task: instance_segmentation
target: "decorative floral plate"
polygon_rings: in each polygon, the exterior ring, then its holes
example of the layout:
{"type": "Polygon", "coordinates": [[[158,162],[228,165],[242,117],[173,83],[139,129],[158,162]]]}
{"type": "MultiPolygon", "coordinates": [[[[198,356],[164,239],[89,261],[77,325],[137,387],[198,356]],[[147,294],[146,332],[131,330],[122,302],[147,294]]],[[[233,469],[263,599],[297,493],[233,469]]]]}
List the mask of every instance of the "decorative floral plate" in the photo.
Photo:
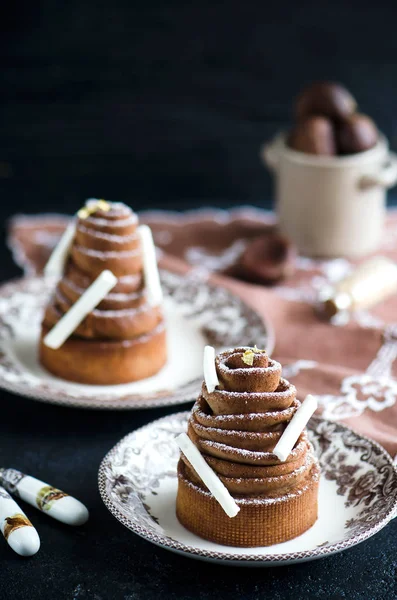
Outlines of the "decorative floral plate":
{"type": "Polygon", "coordinates": [[[274,337],[272,329],[256,312],[228,290],[211,285],[193,271],[187,277],[166,271],[161,271],[163,289],[165,293],[165,314],[167,327],[168,363],[156,376],[137,382],[114,386],[92,386],[72,383],[56,378],[43,369],[39,363],[37,353],[41,321],[44,307],[55,284],[40,277],[25,278],[11,282],[0,287],[0,387],[24,396],[50,403],[97,409],[134,409],[177,404],[193,400],[201,387],[203,347],[209,343],[218,350],[243,344],[265,347],[270,353],[274,346],[274,337]]]}
{"type": "Polygon", "coordinates": [[[181,412],[155,421],[125,437],[105,457],[99,469],[99,490],[104,502],[112,514],[131,531],[161,547],[195,558],[227,564],[254,566],[265,566],[277,564],[288,564],[320,558],[349,548],[372,536],[381,529],[395,516],[397,508],[397,468],[388,454],[376,443],[341,424],[316,418],[310,420],[309,434],[322,468],[319,496],[319,518],[311,529],[293,540],[269,547],[249,548],[236,548],[223,546],[203,540],[185,529],[176,519],[175,508],[177,485],[176,467],[180,451],[173,439],[180,433],[186,431],[188,412],[181,412]]]}

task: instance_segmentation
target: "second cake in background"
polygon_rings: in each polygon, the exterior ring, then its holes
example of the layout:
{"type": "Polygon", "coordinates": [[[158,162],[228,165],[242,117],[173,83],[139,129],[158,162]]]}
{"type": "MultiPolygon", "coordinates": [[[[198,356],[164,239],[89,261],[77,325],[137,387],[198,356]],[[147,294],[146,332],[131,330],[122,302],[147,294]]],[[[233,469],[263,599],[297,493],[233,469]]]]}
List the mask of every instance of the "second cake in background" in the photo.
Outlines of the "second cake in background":
{"type": "Polygon", "coordinates": [[[40,344],[40,359],[43,366],[58,377],[81,383],[104,385],[127,383],[148,377],[158,372],[166,362],[166,342],[164,321],[161,306],[152,306],[148,303],[143,273],[141,243],[137,230],[138,216],[124,204],[92,200],[78,213],[75,234],[63,275],[46,309],[42,326],[42,338],[40,344]],[[109,270],[117,277],[117,284],[98,306],[87,316],[70,337],[57,349],[50,348],[43,341],[46,335],[104,270],[109,270]]]}

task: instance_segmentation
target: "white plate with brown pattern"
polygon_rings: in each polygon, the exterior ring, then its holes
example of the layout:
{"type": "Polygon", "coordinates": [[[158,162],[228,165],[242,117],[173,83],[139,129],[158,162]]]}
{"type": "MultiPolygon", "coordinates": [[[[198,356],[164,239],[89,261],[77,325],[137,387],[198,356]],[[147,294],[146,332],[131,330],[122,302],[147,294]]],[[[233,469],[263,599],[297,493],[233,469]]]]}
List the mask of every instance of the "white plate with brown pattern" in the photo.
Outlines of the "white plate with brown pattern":
{"type": "Polygon", "coordinates": [[[123,438],[105,457],[99,469],[99,490],[105,505],[118,520],[133,532],[158,546],[194,558],[226,564],[249,566],[271,566],[312,560],[336,553],[356,545],[372,536],[388,524],[397,511],[397,468],[388,454],[380,445],[341,424],[313,417],[308,426],[310,439],[319,458],[321,467],[319,498],[319,517],[313,527],[299,537],[284,543],[267,547],[247,548],[228,547],[203,540],[187,530],[178,522],[175,512],[177,485],[176,469],[180,451],[173,439],[187,428],[188,412],[182,412],[154,421],[123,438]]]}
{"type": "Polygon", "coordinates": [[[73,383],[57,378],[46,371],[38,362],[38,347],[41,320],[44,308],[54,287],[54,282],[47,282],[41,277],[28,277],[5,284],[0,289],[0,387],[23,396],[49,403],[78,407],[101,409],[133,409],[172,405],[194,400],[202,381],[202,360],[204,345],[213,345],[217,351],[245,343],[266,348],[270,354],[274,346],[274,335],[271,326],[257,313],[239,298],[226,289],[212,285],[192,271],[190,275],[184,276],[162,270],[161,277],[165,300],[164,306],[167,331],[168,361],[165,367],[156,375],[141,381],[128,384],[108,386],[95,386],[73,383]]]}

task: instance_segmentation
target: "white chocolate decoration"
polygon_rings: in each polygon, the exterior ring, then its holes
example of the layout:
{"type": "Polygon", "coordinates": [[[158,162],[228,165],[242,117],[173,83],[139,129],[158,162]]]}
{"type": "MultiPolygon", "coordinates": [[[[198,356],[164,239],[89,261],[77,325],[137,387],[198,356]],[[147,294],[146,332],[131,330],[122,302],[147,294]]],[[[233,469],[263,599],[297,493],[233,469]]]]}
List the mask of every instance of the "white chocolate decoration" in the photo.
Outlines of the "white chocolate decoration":
{"type": "Polygon", "coordinates": [[[38,479],[22,473],[14,469],[0,469],[0,483],[7,491],[16,495],[20,498],[49,516],[59,521],[68,525],[77,526],[83,525],[89,519],[89,513],[86,507],[79,500],[52,486],[38,479]]]}
{"type": "Polygon", "coordinates": [[[183,453],[197,474],[220,505],[227,515],[231,518],[235,517],[238,513],[240,509],[227,489],[214,471],[207,463],[197,448],[186,434],[182,433],[176,438],[176,442],[183,453]]]}
{"type": "Polygon", "coordinates": [[[137,230],[140,238],[142,255],[144,278],[148,302],[150,306],[155,307],[160,305],[163,300],[163,296],[161,287],[156,255],[155,247],[151,230],[147,225],[140,225],[137,230]]]}
{"type": "Polygon", "coordinates": [[[213,347],[208,345],[204,347],[203,365],[204,377],[207,389],[209,393],[212,393],[219,384],[219,380],[217,374],[215,364],[215,351],[213,347]]]}
{"type": "Polygon", "coordinates": [[[65,265],[67,261],[76,230],[75,220],[69,224],[54,249],[49,259],[44,268],[44,273],[45,277],[55,277],[59,279],[61,278],[64,272],[65,265]]]}
{"type": "Polygon", "coordinates": [[[53,349],[58,349],[76,329],[84,319],[106,296],[109,292],[117,284],[117,279],[113,273],[108,270],[104,270],[90,286],[85,291],[82,295],[63,316],[44,338],[44,344],[53,349]]]}
{"type": "Polygon", "coordinates": [[[2,533],[10,547],[18,554],[25,557],[33,555],[37,553],[40,547],[40,539],[36,530],[17,503],[11,497],[3,487],[0,487],[0,527],[2,533]]]}
{"type": "MultiPolygon", "coordinates": [[[[47,277],[55,277],[59,279],[62,277],[76,231],[76,224],[74,219],[73,222],[68,225],[55,248],[54,249],[47,263],[44,268],[44,275],[47,277]]],[[[84,207],[78,211],[77,216],[84,219],[94,213],[99,209],[106,212],[110,210],[110,204],[104,200],[92,199],[87,199],[85,207],[84,207]]]]}
{"type": "Polygon", "coordinates": [[[317,401],[312,395],[308,395],[296,412],[281,436],[273,451],[274,454],[278,457],[281,462],[285,462],[306,425],[309,420],[317,408],[317,401]]]}

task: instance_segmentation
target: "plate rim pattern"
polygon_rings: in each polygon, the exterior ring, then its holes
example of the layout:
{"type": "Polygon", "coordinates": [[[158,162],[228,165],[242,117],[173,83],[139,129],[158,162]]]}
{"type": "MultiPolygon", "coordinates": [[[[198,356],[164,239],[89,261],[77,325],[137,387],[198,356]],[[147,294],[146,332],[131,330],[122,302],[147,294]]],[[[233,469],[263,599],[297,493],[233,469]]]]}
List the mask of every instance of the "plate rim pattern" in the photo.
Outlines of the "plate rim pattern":
{"type": "MultiPolygon", "coordinates": [[[[153,425],[168,421],[171,418],[188,416],[191,411],[181,411],[152,421],[131,432],[122,438],[105,456],[101,461],[98,473],[98,486],[101,497],[105,505],[113,516],[132,532],[160,547],[194,557],[195,558],[242,564],[250,564],[257,563],[268,564],[275,563],[279,564],[318,559],[352,547],[373,536],[385,526],[396,516],[397,508],[397,489],[395,499],[383,519],[374,525],[369,525],[368,529],[354,534],[347,539],[336,542],[326,546],[320,546],[313,549],[274,555],[268,554],[254,555],[243,552],[239,554],[201,549],[149,531],[146,527],[134,523],[120,512],[111,499],[106,490],[106,475],[105,470],[107,463],[128,438],[139,432],[151,429],[153,425]]],[[[380,444],[342,423],[328,420],[315,416],[309,424],[309,428],[316,424],[325,423],[331,426],[338,426],[369,444],[381,454],[397,476],[397,467],[392,458],[380,444]]]]}
{"type": "MultiPolygon", "coordinates": [[[[23,375],[29,375],[29,371],[23,369],[7,351],[7,342],[12,335],[0,312],[0,388],[26,398],[46,403],[84,409],[117,410],[130,410],[168,406],[186,403],[194,400],[201,384],[201,377],[172,390],[155,391],[151,397],[148,393],[132,395],[121,391],[118,397],[113,393],[108,398],[104,395],[98,400],[93,390],[92,395],[81,395],[65,392],[60,385],[51,385],[50,380],[41,379],[39,383],[33,386],[24,381],[23,375]],[[21,375],[20,380],[7,380],[1,376],[1,369],[13,370],[21,375]]],[[[241,298],[228,289],[200,277],[195,277],[193,273],[185,275],[162,269],[161,274],[167,291],[177,302],[189,293],[189,285],[193,293],[205,287],[208,292],[208,298],[215,298],[218,293],[218,301],[228,300],[244,314],[248,315],[255,323],[253,327],[261,330],[259,334],[266,338],[269,352],[273,350],[275,337],[273,328],[267,319],[262,316],[241,298]]],[[[0,300],[12,299],[12,295],[35,283],[49,287],[41,275],[13,279],[0,285],[0,300]]],[[[200,305],[197,310],[204,309],[200,305]]],[[[207,301],[207,307],[212,307],[207,301]]],[[[246,327],[250,326],[247,320],[246,327]]]]}

